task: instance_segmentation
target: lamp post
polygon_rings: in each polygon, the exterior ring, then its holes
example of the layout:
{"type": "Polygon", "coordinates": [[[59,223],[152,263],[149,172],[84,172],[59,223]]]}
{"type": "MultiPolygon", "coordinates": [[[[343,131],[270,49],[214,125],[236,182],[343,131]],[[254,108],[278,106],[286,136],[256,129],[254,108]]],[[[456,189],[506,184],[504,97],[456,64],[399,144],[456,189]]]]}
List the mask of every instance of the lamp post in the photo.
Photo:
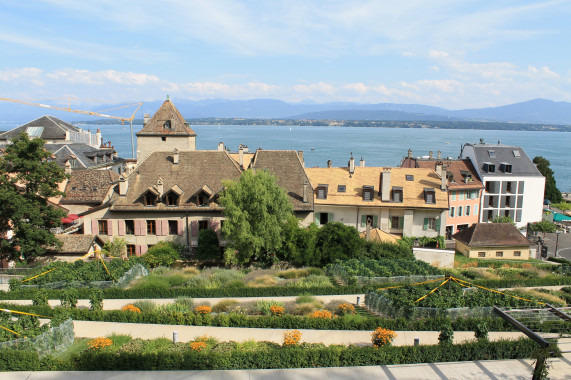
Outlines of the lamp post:
{"type": "Polygon", "coordinates": [[[556,240],[555,253],[555,257],[557,257],[558,243],[559,236],[562,232],[561,230],[557,230],[556,233],[556,240]]]}

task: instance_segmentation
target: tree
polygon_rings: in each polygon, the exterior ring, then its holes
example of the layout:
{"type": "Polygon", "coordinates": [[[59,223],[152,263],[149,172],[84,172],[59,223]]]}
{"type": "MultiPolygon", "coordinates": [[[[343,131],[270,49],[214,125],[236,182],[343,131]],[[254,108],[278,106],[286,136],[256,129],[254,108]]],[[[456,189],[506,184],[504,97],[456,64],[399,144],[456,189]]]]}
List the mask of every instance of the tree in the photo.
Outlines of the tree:
{"type": "Polygon", "coordinates": [[[199,232],[198,239],[198,245],[196,250],[197,258],[201,260],[216,259],[220,259],[220,245],[219,241],[218,236],[214,230],[210,229],[204,229],[199,232]]]}
{"type": "Polygon", "coordinates": [[[498,215],[492,219],[492,223],[511,223],[512,225],[516,225],[515,224],[512,218],[508,216],[502,216],[498,215]]]}
{"type": "Polygon", "coordinates": [[[562,202],[563,198],[561,193],[559,189],[557,188],[553,170],[550,167],[550,161],[541,156],[535,156],[532,163],[536,164],[537,168],[540,172],[546,179],[545,185],[544,198],[547,199],[553,203],[558,203],[562,202]]]}
{"type": "Polygon", "coordinates": [[[547,220],[542,220],[542,221],[531,224],[528,225],[528,229],[531,231],[536,232],[541,232],[543,233],[543,237],[545,237],[545,233],[555,233],[557,229],[557,226],[553,223],[547,220]]]}
{"type": "Polygon", "coordinates": [[[115,257],[127,258],[127,254],[126,249],[127,243],[126,239],[115,237],[113,239],[103,245],[102,251],[106,254],[110,256],[115,257]]]}
{"type": "Polygon", "coordinates": [[[30,139],[26,133],[21,133],[18,137],[14,138],[6,149],[5,155],[0,158],[0,235],[5,234],[12,230],[11,238],[0,240],[0,255],[5,258],[31,261],[45,252],[45,248],[49,246],[59,247],[62,243],[50,232],[50,228],[61,226],[61,218],[65,216],[65,211],[48,205],[48,198],[63,195],[58,186],[66,177],[65,173],[55,162],[49,161],[50,153],[43,148],[44,144],[43,140],[39,138],[30,139]]]}
{"type": "Polygon", "coordinates": [[[317,235],[319,228],[314,222],[308,227],[304,228],[299,226],[299,222],[296,218],[292,216],[284,228],[284,243],[279,253],[279,259],[296,265],[305,266],[315,266],[320,265],[320,258],[316,256],[315,246],[317,235]]]}
{"type": "Polygon", "coordinates": [[[349,226],[339,222],[331,222],[324,225],[318,232],[316,242],[316,256],[320,258],[320,262],[322,265],[338,260],[344,260],[357,257],[360,255],[364,242],[359,236],[359,234],[355,227],[349,226]]]}
{"type": "Polygon", "coordinates": [[[246,170],[237,181],[224,181],[225,190],[220,197],[220,203],[224,208],[225,221],[222,228],[224,235],[228,237],[228,252],[235,252],[235,257],[232,261],[242,264],[254,261],[270,264],[276,260],[276,251],[282,247],[284,240],[284,227],[293,215],[293,208],[287,197],[285,190],[280,187],[271,173],[266,170],[246,170]]]}

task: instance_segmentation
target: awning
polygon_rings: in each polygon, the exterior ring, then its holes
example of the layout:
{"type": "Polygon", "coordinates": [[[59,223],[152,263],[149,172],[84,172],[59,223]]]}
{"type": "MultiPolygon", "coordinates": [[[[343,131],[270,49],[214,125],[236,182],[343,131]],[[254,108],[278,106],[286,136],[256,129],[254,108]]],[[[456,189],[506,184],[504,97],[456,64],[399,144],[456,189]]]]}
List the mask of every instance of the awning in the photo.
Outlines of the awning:
{"type": "Polygon", "coordinates": [[[76,214],[68,214],[67,217],[62,218],[61,221],[64,224],[69,224],[73,222],[75,220],[79,218],[80,217],[76,214]]]}

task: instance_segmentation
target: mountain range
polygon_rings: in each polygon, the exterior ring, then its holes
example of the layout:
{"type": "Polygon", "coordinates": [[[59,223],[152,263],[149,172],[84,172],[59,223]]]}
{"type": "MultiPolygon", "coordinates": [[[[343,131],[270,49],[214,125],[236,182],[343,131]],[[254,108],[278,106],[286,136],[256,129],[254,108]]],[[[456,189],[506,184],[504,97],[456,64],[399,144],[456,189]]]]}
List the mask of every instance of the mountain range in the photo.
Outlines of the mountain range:
{"type": "MultiPolygon", "coordinates": [[[[268,99],[238,100],[212,99],[196,101],[176,98],[172,101],[186,119],[202,118],[237,118],[260,119],[370,120],[417,121],[480,121],[511,122],[537,124],[554,124],[571,125],[571,102],[557,102],[545,99],[538,99],[496,107],[455,110],[417,104],[401,104],[389,103],[367,104],[346,102],[316,103],[303,102],[299,103],[290,103],[279,100],[268,99]]],[[[43,115],[50,114],[72,122],[90,120],[97,118],[79,114],[50,110],[9,102],[0,102],[0,122],[22,124],[43,115]]],[[[146,102],[137,113],[135,119],[142,119],[144,113],[153,114],[163,101],[146,102]]],[[[77,109],[88,109],[96,112],[116,107],[112,105],[97,107],[85,105],[71,107],[77,109]]]]}

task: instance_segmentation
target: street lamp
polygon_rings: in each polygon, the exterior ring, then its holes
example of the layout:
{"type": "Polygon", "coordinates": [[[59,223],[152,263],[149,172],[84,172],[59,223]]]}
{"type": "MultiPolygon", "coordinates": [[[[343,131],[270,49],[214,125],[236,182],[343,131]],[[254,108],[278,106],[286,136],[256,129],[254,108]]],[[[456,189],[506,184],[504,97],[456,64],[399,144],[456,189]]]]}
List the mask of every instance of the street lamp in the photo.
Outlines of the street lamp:
{"type": "Polygon", "coordinates": [[[555,257],[557,257],[558,243],[559,236],[562,232],[561,230],[557,230],[556,233],[556,240],[555,253],[555,257]]]}

